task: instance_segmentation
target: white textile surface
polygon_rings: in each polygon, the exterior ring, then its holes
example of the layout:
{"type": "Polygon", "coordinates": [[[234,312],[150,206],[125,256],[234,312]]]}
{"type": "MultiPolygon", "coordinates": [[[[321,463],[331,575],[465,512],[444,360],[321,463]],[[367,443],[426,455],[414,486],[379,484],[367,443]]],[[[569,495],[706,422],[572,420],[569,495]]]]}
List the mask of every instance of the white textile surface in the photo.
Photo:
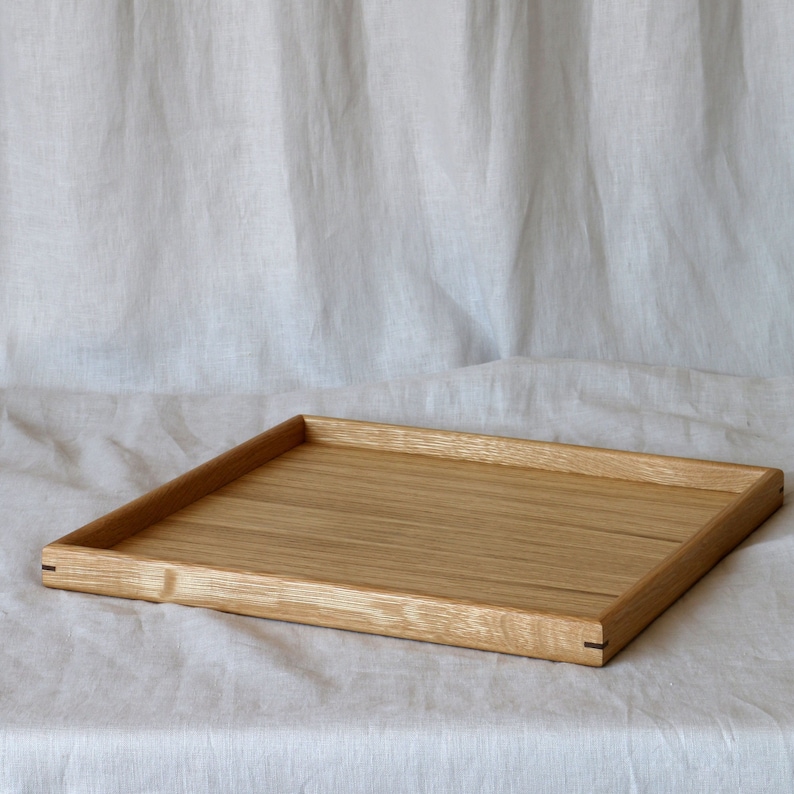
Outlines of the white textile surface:
{"type": "Polygon", "coordinates": [[[0,651],[0,791],[168,791],[443,792],[789,791],[794,772],[794,514],[787,504],[604,668],[598,669],[231,615],[174,605],[161,605],[52,590],[40,586],[40,547],[68,531],[299,411],[777,466],[792,477],[794,379],[745,379],[683,370],[591,362],[513,359],[441,374],[325,391],[271,396],[80,395],[39,390],[12,390],[0,396],[0,504],[2,511],[3,642],[0,651]]]}
{"type": "Polygon", "coordinates": [[[602,670],[187,609],[45,590],[38,572],[42,545],[289,416],[307,412],[775,466],[792,473],[794,384],[794,4],[783,0],[580,2],[573,0],[233,0],[12,0],[0,3],[0,791],[273,791],[277,792],[788,791],[794,780],[794,519],[788,504],[602,670]]]}
{"type": "Polygon", "coordinates": [[[747,375],[794,375],[791,196],[794,192],[794,5],[786,0],[615,2],[404,0],[227,3],[136,0],[0,4],[0,279],[0,385],[119,390],[268,392],[334,386],[432,372],[518,355],[621,360],[747,375]]]}

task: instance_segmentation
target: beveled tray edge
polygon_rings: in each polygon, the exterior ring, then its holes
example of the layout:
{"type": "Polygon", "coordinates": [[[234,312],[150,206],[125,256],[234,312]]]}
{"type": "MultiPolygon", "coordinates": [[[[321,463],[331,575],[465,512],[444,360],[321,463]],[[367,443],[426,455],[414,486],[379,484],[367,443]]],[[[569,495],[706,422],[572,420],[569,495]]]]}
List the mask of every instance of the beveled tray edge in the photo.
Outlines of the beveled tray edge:
{"type": "Polygon", "coordinates": [[[517,439],[321,417],[297,415],[46,546],[42,554],[42,575],[45,586],[107,595],[214,608],[218,610],[563,661],[601,667],[783,503],[783,472],[775,469],[517,439]],[[319,582],[289,580],[274,576],[144,558],[109,550],[112,546],[305,441],[510,465],[634,481],[727,491],[739,494],[728,506],[691,539],[622,596],[596,620],[554,615],[319,582]],[[357,611],[363,595],[371,602],[367,615],[357,611]],[[395,622],[396,607],[404,617],[395,622]]]}

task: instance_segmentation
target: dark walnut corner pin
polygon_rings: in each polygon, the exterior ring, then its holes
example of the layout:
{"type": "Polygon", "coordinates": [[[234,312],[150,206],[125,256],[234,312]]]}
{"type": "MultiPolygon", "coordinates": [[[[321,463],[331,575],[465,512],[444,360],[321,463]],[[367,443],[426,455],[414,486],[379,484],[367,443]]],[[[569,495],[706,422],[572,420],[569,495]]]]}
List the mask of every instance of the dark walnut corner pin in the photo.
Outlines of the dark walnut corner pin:
{"type": "Polygon", "coordinates": [[[298,415],[55,542],[42,551],[46,586],[152,601],[166,601],[256,616],[597,666],[608,661],[782,504],[783,475],[780,470],[566,445],[298,415]]]}
{"type": "Polygon", "coordinates": [[[604,650],[610,642],[608,640],[602,643],[588,642],[584,642],[584,647],[599,650],[604,650]]]}

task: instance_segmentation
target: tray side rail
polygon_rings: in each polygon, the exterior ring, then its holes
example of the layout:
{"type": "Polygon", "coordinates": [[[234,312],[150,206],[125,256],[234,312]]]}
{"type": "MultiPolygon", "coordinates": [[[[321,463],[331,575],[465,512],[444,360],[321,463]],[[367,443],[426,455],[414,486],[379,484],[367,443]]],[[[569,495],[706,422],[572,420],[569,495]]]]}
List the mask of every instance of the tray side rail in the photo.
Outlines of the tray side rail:
{"type": "Polygon", "coordinates": [[[57,570],[44,572],[45,585],[62,589],[163,603],[167,602],[253,616],[518,655],[597,666],[603,665],[602,628],[598,620],[546,614],[409,592],[360,587],[165,560],[158,560],[110,550],[53,544],[44,550],[45,559],[57,570]]]}
{"type": "Polygon", "coordinates": [[[306,415],[306,442],[335,446],[353,447],[530,468],[638,482],[729,492],[740,494],[755,483],[767,469],[760,467],[556,443],[365,422],[306,415]]]}
{"type": "Polygon", "coordinates": [[[214,491],[303,442],[305,437],[303,417],[299,414],[208,461],[48,545],[83,546],[93,548],[108,548],[214,491]]]}
{"type": "Polygon", "coordinates": [[[736,498],[708,522],[690,539],[624,593],[599,616],[604,629],[604,641],[609,644],[605,651],[605,661],[612,657],[635,637],[747,537],[783,504],[784,476],[780,469],[767,469],[750,488],[736,498]]]}

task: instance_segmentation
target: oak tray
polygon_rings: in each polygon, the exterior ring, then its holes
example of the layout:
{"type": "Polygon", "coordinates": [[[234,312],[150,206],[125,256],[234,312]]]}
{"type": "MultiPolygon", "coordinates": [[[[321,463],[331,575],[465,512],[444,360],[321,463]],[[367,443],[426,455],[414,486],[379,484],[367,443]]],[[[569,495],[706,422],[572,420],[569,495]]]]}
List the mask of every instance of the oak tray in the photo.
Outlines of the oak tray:
{"type": "Polygon", "coordinates": [[[610,659],[783,503],[783,474],[779,470],[557,444],[298,415],[43,548],[43,583],[50,587],[159,602],[173,602],[243,614],[598,666],[610,659]]]}

